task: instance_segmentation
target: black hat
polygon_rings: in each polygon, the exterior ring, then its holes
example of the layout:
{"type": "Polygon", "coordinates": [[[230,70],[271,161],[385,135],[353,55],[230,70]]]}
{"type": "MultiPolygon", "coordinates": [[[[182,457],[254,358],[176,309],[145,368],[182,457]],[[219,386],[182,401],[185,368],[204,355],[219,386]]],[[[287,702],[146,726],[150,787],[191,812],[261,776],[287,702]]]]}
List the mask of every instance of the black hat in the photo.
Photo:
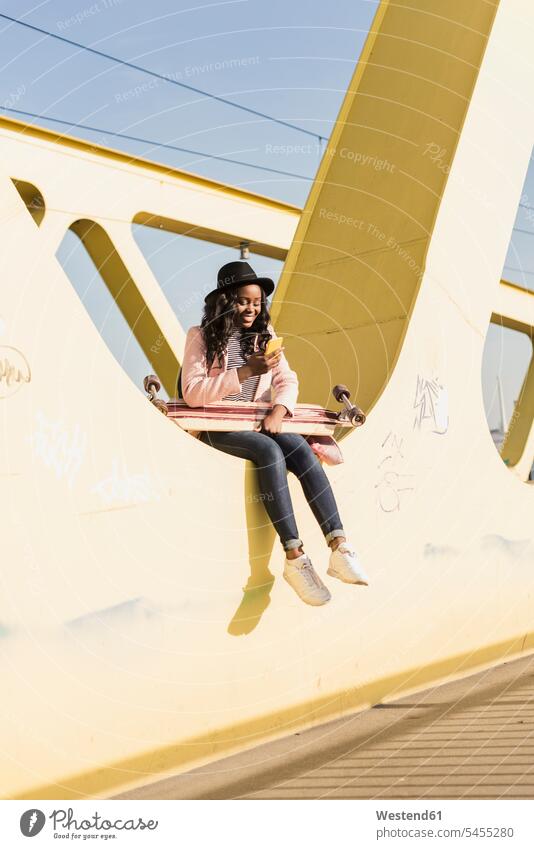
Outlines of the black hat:
{"type": "Polygon", "coordinates": [[[232,288],[246,285],[252,283],[260,285],[265,291],[266,296],[270,295],[276,286],[270,278],[262,277],[258,277],[249,264],[245,261],[233,261],[226,264],[220,268],[217,277],[217,288],[208,293],[205,297],[205,302],[212,294],[223,292],[232,288]]]}

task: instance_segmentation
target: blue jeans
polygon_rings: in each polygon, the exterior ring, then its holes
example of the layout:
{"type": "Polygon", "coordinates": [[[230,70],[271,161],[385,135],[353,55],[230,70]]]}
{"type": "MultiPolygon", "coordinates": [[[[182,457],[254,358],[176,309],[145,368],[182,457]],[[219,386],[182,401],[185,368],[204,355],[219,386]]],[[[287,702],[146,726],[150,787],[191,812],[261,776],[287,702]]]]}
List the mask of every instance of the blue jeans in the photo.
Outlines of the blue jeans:
{"type": "Polygon", "coordinates": [[[204,443],[232,455],[252,461],[256,466],[263,503],[279,537],[285,551],[300,547],[303,543],[298,534],[287,479],[287,470],[292,471],[299,479],[309,505],[324,534],[327,543],[336,536],[345,536],[330,483],[319,460],[302,434],[280,433],[271,434],[264,431],[234,431],[230,432],[204,431],[199,438],[204,443]]]}

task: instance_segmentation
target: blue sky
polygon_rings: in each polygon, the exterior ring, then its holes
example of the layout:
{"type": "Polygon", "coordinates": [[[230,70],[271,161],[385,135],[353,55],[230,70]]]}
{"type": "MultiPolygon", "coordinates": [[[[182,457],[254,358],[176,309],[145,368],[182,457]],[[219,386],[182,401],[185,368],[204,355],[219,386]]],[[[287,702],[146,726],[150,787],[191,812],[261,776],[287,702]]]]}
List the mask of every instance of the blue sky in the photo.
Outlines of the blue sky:
{"type": "MultiPolygon", "coordinates": [[[[149,4],[135,0],[47,0],[34,4],[21,0],[2,0],[0,11],[46,30],[288,122],[325,138],[329,135],[377,7],[375,0],[339,0],[335,2],[236,0],[212,3],[156,0],[149,4]]],[[[302,206],[320,161],[321,145],[319,139],[150,76],[0,19],[1,67],[0,104],[41,115],[36,123],[302,206]],[[48,116],[147,139],[154,143],[138,142],[47,122],[48,116]],[[302,175],[293,178],[207,158],[201,154],[213,154],[302,175]],[[197,150],[199,155],[161,148],[161,143],[197,150]]],[[[198,303],[182,310],[199,281],[214,280],[218,266],[237,256],[233,251],[186,238],[136,227],[135,236],[185,329],[200,320],[198,303]]],[[[58,254],[104,338],[138,386],[148,366],[120,315],[116,313],[92,265],[70,233],[58,254]]],[[[492,328],[488,338],[482,379],[486,409],[492,426],[498,423],[499,414],[495,389],[497,372],[502,373],[508,417],[512,410],[530,354],[528,339],[492,328]]],[[[534,211],[520,207],[507,262],[508,267],[534,270],[534,211]]],[[[252,256],[254,269],[278,279],[282,263],[252,256]]],[[[525,184],[524,203],[534,207],[534,175],[531,167],[525,184]]],[[[507,269],[507,277],[531,288],[534,275],[507,269]]]]}
{"type": "MultiPolygon", "coordinates": [[[[237,0],[216,3],[124,0],[77,0],[28,3],[23,0],[3,0],[0,11],[78,42],[273,116],[283,118],[311,132],[328,137],[376,9],[377,2],[338,0],[334,3],[237,0]]],[[[0,104],[22,87],[26,90],[15,106],[25,110],[184,147],[280,169],[313,178],[319,162],[318,139],[293,130],[84,52],[13,24],[0,21],[3,65],[0,104]],[[311,149],[288,155],[272,152],[272,145],[309,145],[311,149]]],[[[309,180],[297,180],[134,142],[120,140],[121,149],[301,205],[309,189],[309,180]]],[[[77,134],[115,147],[119,141],[106,135],[77,130],[77,134]]]]}

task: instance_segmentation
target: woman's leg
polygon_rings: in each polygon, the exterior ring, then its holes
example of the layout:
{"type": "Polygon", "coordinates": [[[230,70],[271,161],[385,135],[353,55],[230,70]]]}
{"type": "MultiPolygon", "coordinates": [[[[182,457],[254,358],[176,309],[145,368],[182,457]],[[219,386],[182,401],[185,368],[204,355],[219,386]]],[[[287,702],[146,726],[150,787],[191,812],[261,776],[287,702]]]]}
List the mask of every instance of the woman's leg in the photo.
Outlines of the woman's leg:
{"type": "Polygon", "coordinates": [[[283,450],[268,435],[255,431],[238,431],[232,432],[204,431],[199,438],[203,442],[226,453],[245,459],[251,460],[256,466],[260,489],[264,496],[263,503],[279,537],[283,548],[287,552],[303,547],[303,543],[299,536],[287,481],[287,470],[283,450]]]}
{"type": "Polygon", "coordinates": [[[299,478],[306,498],[329,546],[336,547],[346,536],[339,514],[336,502],[327,476],[320,462],[307,441],[302,435],[291,433],[268,434],[280,447],[284,455],[287,468],[299,478]]]}

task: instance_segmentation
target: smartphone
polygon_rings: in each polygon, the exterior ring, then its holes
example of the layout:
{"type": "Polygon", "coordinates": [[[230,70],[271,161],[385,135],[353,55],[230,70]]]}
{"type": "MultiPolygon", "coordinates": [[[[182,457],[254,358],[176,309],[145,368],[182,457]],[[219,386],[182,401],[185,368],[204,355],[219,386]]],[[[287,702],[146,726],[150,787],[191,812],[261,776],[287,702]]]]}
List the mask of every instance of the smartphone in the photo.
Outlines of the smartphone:
{"type": "Polygon", "coordinates": [[[268,342],[265,351],[265,356],[270,356],[282,346],[283,342],[283,337],[278,337],[276,338],[271,338],[268,342]]]}

